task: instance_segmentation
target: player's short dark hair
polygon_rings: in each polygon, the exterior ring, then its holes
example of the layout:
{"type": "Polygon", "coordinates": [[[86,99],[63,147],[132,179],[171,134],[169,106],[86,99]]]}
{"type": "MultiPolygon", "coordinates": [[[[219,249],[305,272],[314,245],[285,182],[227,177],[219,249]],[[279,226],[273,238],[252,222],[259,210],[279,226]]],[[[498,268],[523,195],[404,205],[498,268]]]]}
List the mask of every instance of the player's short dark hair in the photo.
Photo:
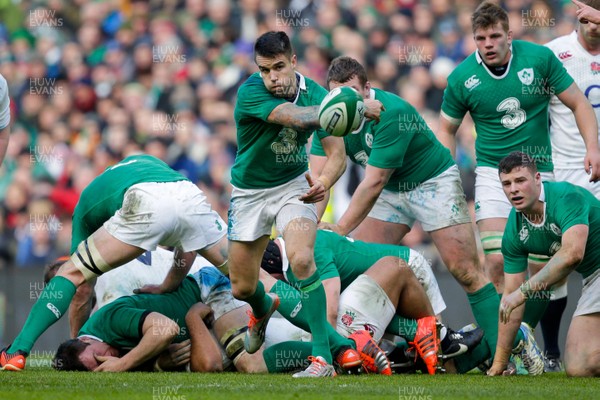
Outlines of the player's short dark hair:
{"type": "Polygon", "coordinates": [[[284,54],[289,60],[293,56],[293,51],[289,37],[284,31],[269,31],[259,37],[256,42],[254,47],[255,59],[257,55],[264,57],[271,58],[284,54]]]}
{"type": "Polygon", "coordinates": [[[56,274],[59,268],[67,261],[68,261],[69,257],[65,256],[64,257],[60,257],[51,263],[45,266],[44,271],[44,283],[47,284],[56,274]]]}
{"type": "Polygon", "coordinates": [[[64,371],[88,371],[79,358],[80,355],[89,344],[78,339],[70,339],[60,345],[52,362],[52,367],[57,370],[64,371]]]}
{"type": "Polygon", "coordinates": [[[265,250],[261,263],[261,268],[270,274],[283,274],[283,265],[281,252],[278,246],[273,240],[269,240],[267,247],[265,250]]]}
{"type": "Polygon", "coordinates": [[[346,83],[354,77],[357,76],[359,81],[363,87],[367,81],[367,74],[365,68],[356,60],[350,57],[345,56],[341,56],[336,58],[332,61],[328,70],[327,79],[327,88],[329,89],[330,82],[332,81],[340,83],[346,83]]]}
{"type": "Polygon", "coordinates": [[[496,4],[486,1],[479,5],[471,17],[472,27],[473,34],[478,29],[486,29],[495,25],[500,22],[505,32],[508,32],[509,28],[509,22],[507,12],[496,4]]]}
{"type": "Polygon", "coordinates": [[[529,169],[533,174],[537,173],[537,167],[535,161],[532,157],[525,153],[518,151],[514,151],[507,156],[503,158],[500,162],[498,166],[499,173],[509,174],[513,169],[520,167],[524,167],[529,169]]]}

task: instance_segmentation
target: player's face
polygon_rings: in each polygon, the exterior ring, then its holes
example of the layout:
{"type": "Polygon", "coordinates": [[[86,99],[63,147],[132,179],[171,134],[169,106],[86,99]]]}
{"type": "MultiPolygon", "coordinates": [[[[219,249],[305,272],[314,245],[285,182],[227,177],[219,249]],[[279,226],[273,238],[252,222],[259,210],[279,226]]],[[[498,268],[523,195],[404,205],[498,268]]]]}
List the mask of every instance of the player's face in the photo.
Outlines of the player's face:
{"type": "Polygon", "coordinates": [[[363,85],[361,84],[357,75],[356,75],[346,82],[342,83],[334,81],[329,81],[329,89],[332,90],[338,87],[346,86],[351,87],[359,92],[365,99],[369,98],[370,90],[370,82],[368,81],[363,85]]]}
{"type": "Polygon", "coordinates": [[[90,371],[94,370],[102,363],[97,360],[97,356],[109,356],[118,357],[119,353],[117,349],[111,346],[106,343],[91,339],[87,340],[83,339],[90,344],[80,353],[79,358],[82,364],[90,371]]]}
{"type": "Polygon", "coordinates": [[[296,94],[296,74],[295,76],[296,58],[294,54],[290,60],[286,55],[282,54],[274,57],[264,57],[257,55],[255,60],[257,64],[266,89],[277,97],[286,98],[291,97],[296,94]]]}
{"type": "Polygon", "coordinates": [[[598,48],[600,45],[600,25],[590,22],[584,24],[579,24],[579,29],[578,27],[579,34],[588,45],[593,48],[598,48]]]}
{"type": "Polygon", "coordinates": [[[488,66],[495,67],[506,64],[510,58],[510,46],[512,42],[512,31],[505,32],[500,22],[495,25],[485,28],[486,29],[480,28],[474,32],[474,37],[479,53],[483,60],[488,66]]]}
{"type": "Polygon", "coordinates": [[[539,172],[533,174],[527,167],[518,167],[513,169],[510,173],[500,173],[500,178],[504,192],[513,207],[521,212],[531,210],[539,198],[541,187],[541,177],[539,172]]]}

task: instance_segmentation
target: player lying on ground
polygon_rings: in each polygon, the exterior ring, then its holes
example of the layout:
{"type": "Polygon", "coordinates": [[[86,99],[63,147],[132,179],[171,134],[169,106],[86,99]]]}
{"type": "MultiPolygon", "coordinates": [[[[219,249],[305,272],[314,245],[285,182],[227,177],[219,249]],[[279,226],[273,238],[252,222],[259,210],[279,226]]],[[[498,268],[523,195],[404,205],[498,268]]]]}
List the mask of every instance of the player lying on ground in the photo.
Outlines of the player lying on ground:
{"type": "MultiPolygon", "coordinates": [[[[368,329],[377,343],[386,332],[404,337],[417,351],[426,364],[430,373],[434,372],[438,362],[437,357],[438,343],[435,314],[427,293],[405,260],[410,260],[421,276],[429,276],[429,288],[437,288],[437,283],[432,273],[425,268],[426,261],[416,257],[410,258],[410,249],[401,246],[381,245],[352,240],[328,231],[318,231],[315,252],[316,265],[326,288],[332,289],[333,295],[327,299],[329,309],[333,304],[337,309],[333,324],[342,335],[351,335],[357,330],[368,329]],[[407,259],[396,257],[401,254],[407,259]]],[[[442,326],[442,350],[446,358],[457,356],[476,346],[482,340],[483,332],[478,330],[462,336],[442,326]]],[[[268,246],[263,259],[263,270],[284,278],[290,274],[280,237],[268,246]]],[[[282,297],[291,298],[293,294],[283,291],[282,283],[261,274],[263,285],[282,297]]],[[[439,293],[434,295],[444,304],[439,293]]]]}
{"type": "MultiPolygon", "coordinates": [[[[310,343],[281,343],[267,350],[263,358],[263,348],[253,354],[249,354],[244,350],[243,341],[247,327],[249,306],[233,298],[229,280],[213,267],[204,267],[184,280],[175,292],[159,295],[145,294],[122,297],[105,306],[92,315],[81,330],[78,338],[67,341],[60,346],[54,361],[55,368],[63,370],[122,371],[136,368],[159,353],[171,342],[180,342],[190,337],[191,346],[182,346],[154,364],[156,369],[177,366],[189,359],[191,371],[206,372],[217,372],[225,369],[229,358],[239,372],[287,372],[291,369],[306,368],[306,362],[312,347],[310,343]],[[125,349],[133,349],[123,356],[119,357],[125,349]],[[170,359],[175,359],[166,365],[161,363],[170,359]],[[286,355],[286,360],[281,360],[281,354],[286,355]]],[[[284,304],[282,310],[289,311],[284,304]]]]}
{"type": "Polygon", "coordinates": [[[63,265],[34,305],[21,331],[11,346],[0,351],[0,366],[3,370],[20,371],[25,367],[25,358],[40,335],[50,326],[60,319],[70,306],[70,324],[72,333],[77,332],[89,315],[91,294],[90,284],[103,273],[131,261],[148,250],[154,250],[158,244],[177,248],[173,265],[162,285],[144,288],[156,293],[173,291],[187,275],[197,251],[215,265],[226,270],[227,253],[224,222],[211,208],[202,192],[198,187],[157,158],[146,155],[135,155],[127,158],[110,168],[93,180],[83,192],[74,212],[70,259],[63,265]],[[82,285],[86,288],[74,299],[77,288],[82,285]]]}
{"type": "Polygon", "coordinates": [[[583,289],[568,332],[565,353],[566,372],[570,376],[600,376],[600,337],[597,333],[600,329],[600,203],[589,191],[567,182],[542,182],[534,160],[523,152],[514,152],[500,161],[499,174],[505,194],[513,206],[506,225],[507,229],[502,242],[502,252],[504,256],[505,290],[501,303],[498,347],[490,375],[504,374],[511,349],[512,340],[523,316],[523,304],[527,299],[546,298],[552,286],[575,270],[583,276],[583,289]],[[539,272],[527,279],[527,258],[529,253],[542,254],[552,258],[539,272]]]}

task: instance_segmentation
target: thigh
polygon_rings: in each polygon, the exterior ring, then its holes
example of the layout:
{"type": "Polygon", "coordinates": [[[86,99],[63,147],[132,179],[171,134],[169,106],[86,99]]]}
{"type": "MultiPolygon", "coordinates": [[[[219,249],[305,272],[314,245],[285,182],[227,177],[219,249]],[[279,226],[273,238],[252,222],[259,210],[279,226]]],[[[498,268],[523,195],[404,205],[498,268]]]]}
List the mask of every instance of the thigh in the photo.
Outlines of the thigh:
{"type": "Polygon", "coordinates": [[[409,225],[381,220],[367,216],[361,223],[351,234],[352,237],[358,240],[374,243],[395,244],[399,244],[404,237],[411,229],[409,225]]]}
{"type": "Polygon", "coordinates": [[[228,213],[228,238],[230,241],[251,242],[256,240],[263,236],[270,235],[272,230],[272,226],[274,222],[275,214],[270,206],[273,196],[269,189],[241,189],[233,187],[228,213]]]}

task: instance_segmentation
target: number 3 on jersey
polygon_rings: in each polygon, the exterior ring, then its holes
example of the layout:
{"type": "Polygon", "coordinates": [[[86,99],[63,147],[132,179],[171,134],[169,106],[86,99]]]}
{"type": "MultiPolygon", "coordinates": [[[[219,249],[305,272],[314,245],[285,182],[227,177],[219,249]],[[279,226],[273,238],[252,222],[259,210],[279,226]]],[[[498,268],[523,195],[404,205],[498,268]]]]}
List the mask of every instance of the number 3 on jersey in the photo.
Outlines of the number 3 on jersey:
{"type": "Polygon", "coordinates": [[[498,105],[496,110],[500,112],[504,112],[505,114],[501,119],[501,124],[506,128],[510,129],[514,129],[524,123],[527,119],[526,112],[520,108],[520,103],[518,99],[514,97],[509,97],[504,100],[498,105]]]}

